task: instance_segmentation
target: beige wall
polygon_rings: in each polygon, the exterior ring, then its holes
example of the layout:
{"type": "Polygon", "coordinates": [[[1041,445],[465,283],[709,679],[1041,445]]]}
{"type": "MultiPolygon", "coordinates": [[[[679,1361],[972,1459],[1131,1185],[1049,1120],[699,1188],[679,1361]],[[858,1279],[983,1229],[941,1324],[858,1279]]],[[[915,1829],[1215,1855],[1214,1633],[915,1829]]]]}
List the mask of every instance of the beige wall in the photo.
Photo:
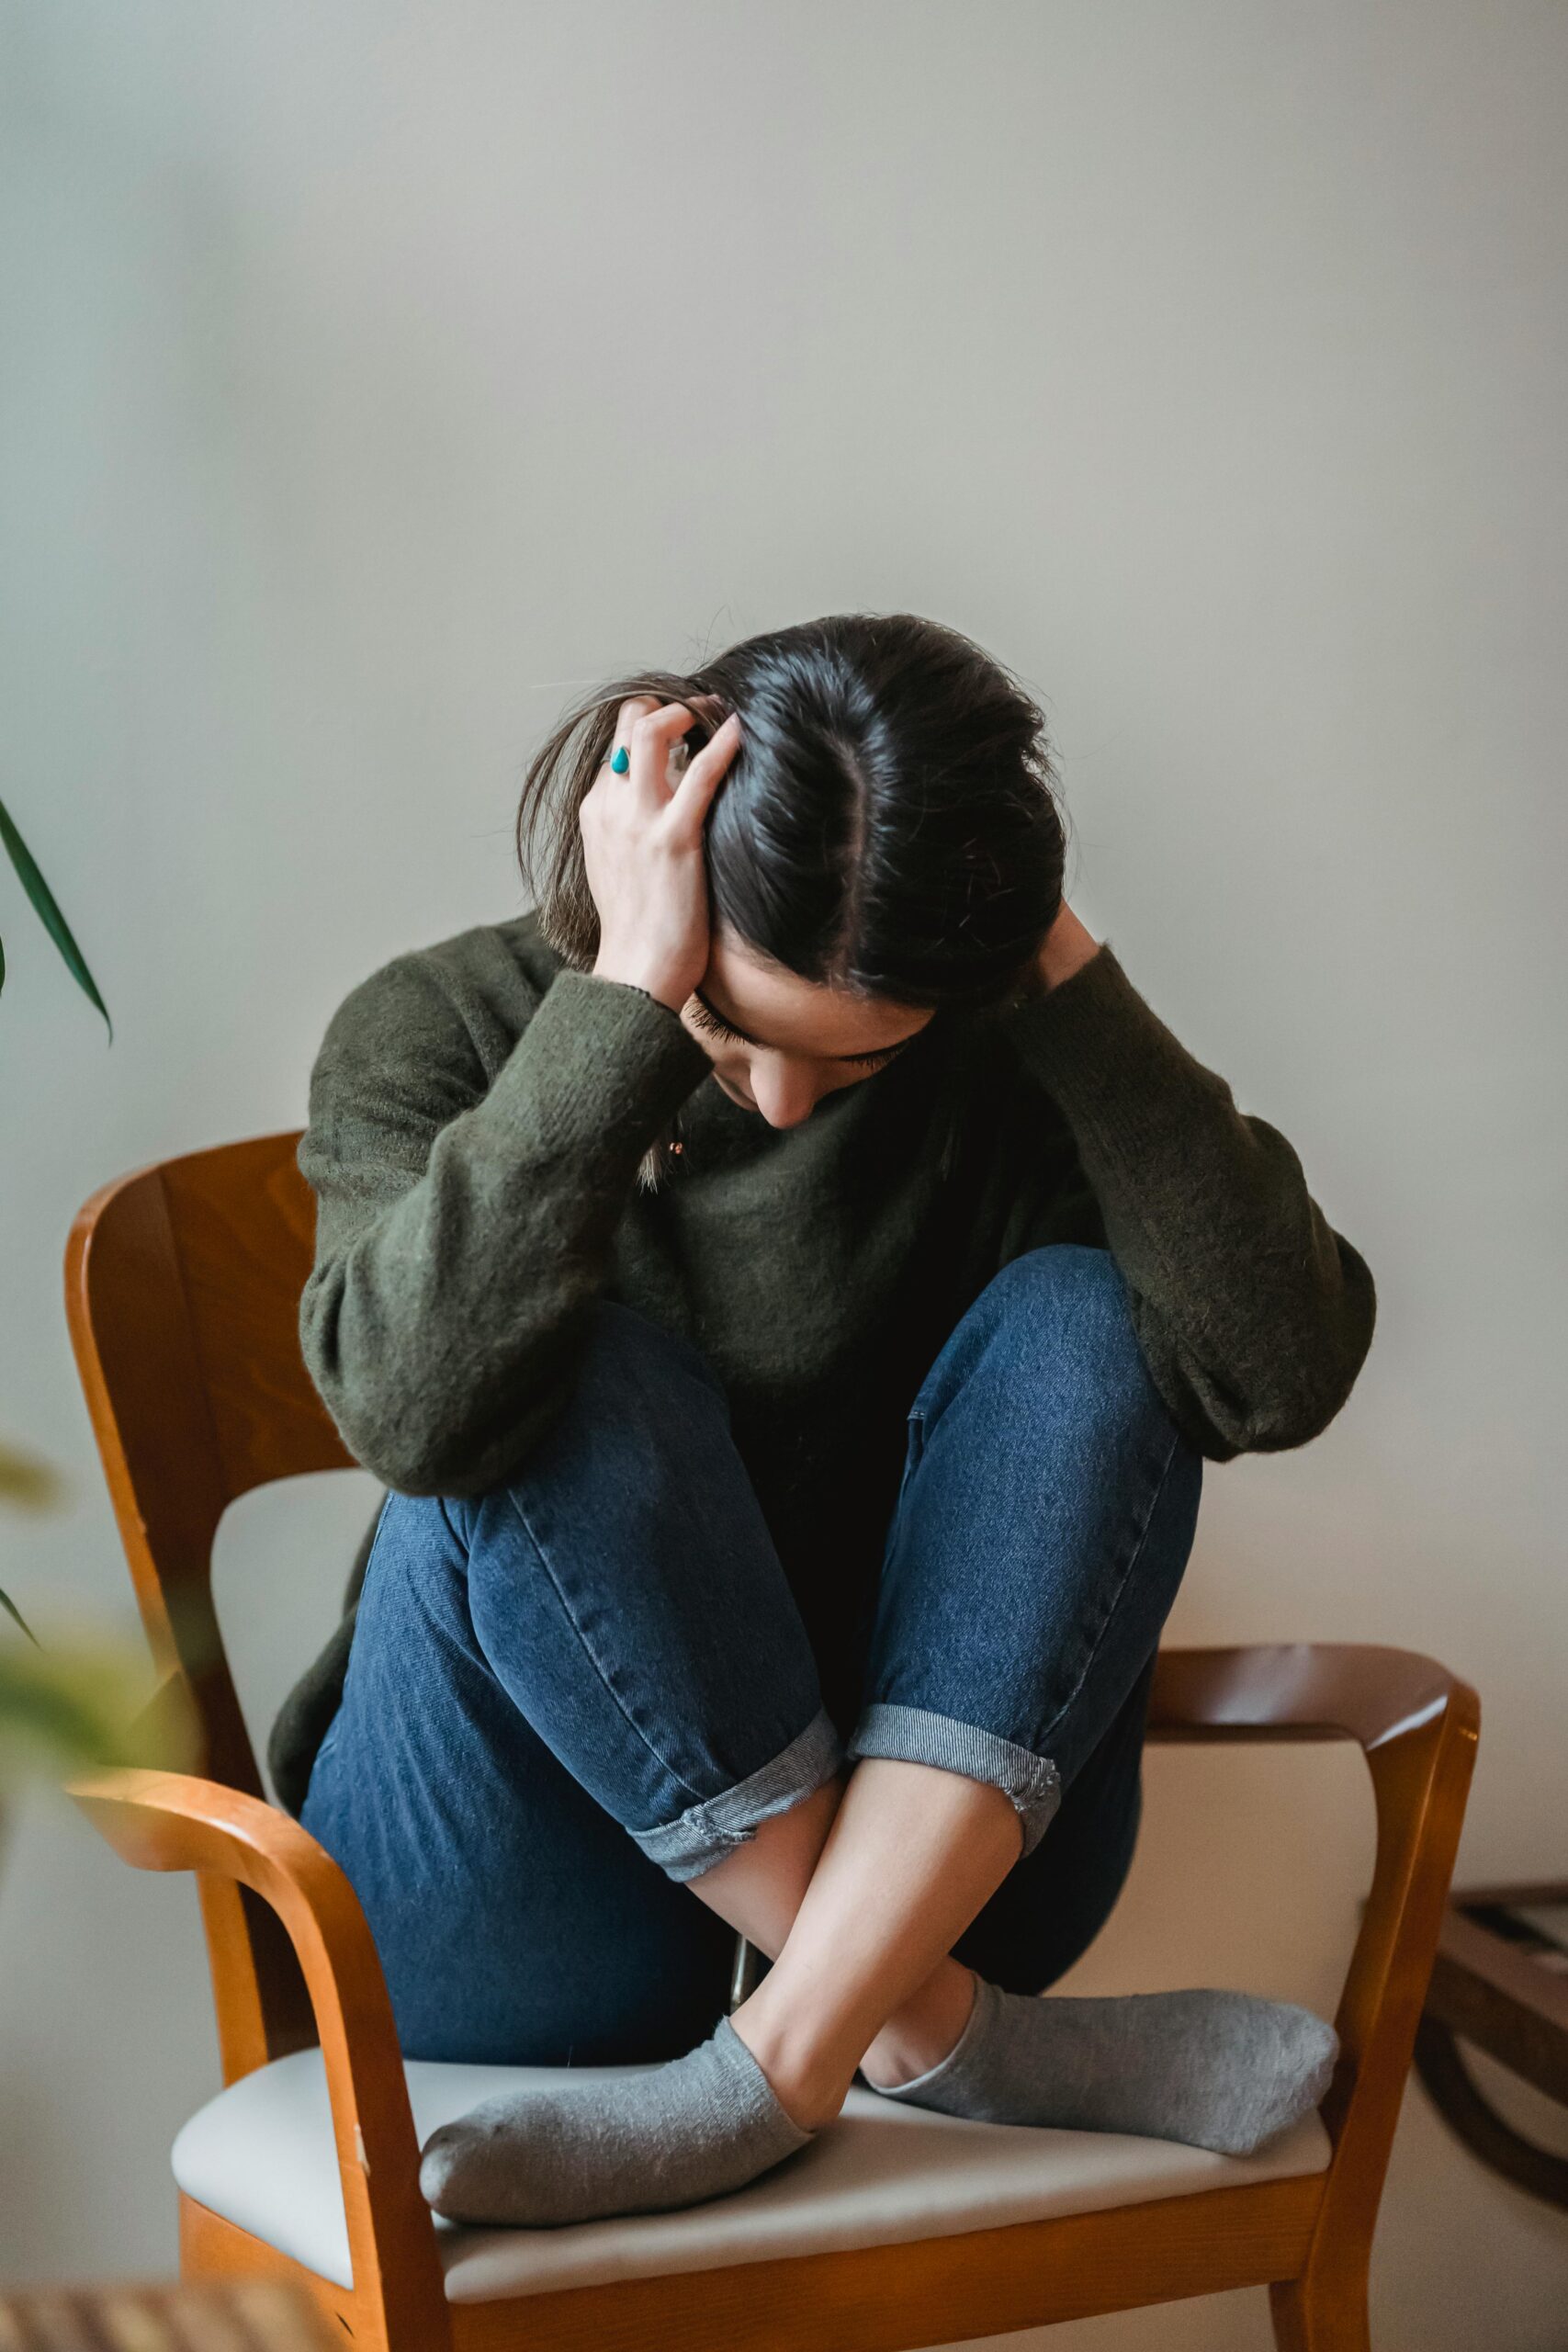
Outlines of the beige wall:
{"type": "MultiPolygon", "coordinates": [[[[112,1001],[112,1050],[0,876],[11,976],[0,1016],[6,1184],[0,1250],[0,1428],[69,1466],[71,1509],[6,1536],[6,1576],[26,1602],[124,1610],[124,1577],[63,1332],[58,1264],[72,1212],[101,1180],[163,1153],[297,1123],[320,1030],[345,989],[393,952],[517,908],[507,830],[523,760],[580,681],[835,608],[916,608],[976,635],[1046,698],[1077,829],[1077,902],[1179,1035],[1296,1143],[1320,1201],[1371,1260],[1382,1300],[1375,1351],[1342,1420],[1308,1450],[1212,1471],[1179,1635],[1357,1637],[1427,1646],[1481,1684],[1487,1717],[1463,1867],[1471,1876],[1564,1870],[1562,1143],[1565,97],[1568,17],[1551,5],[801,5],[12,0],[4,11],[4,785],[112,1001]]],[[[191,1887],[134,1877],[41,1797],[19,1821],[0,1899],[1,2266],[27,2278],[173,2265],[168,2140],[217,2079],[191,1887]]],[[[1080,1982],[1119,1987],[1209,1979],[1329,2002],[1366,1871],[1366,1821],[1352,1757],[1158,1758],[1135,1883],[1080,1982]]],[[[1411,2092],[1375,2271],[1382,2346],[1560,2346],[1568,2223],[1475,2171],[1411,2092]]],[[[370,1489],[357,1474],[249,1499],[223,1532],[220,1581],[257,1719],[328,1622],[370,1489]]],[[[1065,2331],[1083,2346],[1261,2346],[1260,2298],[1065,2331]]]]}

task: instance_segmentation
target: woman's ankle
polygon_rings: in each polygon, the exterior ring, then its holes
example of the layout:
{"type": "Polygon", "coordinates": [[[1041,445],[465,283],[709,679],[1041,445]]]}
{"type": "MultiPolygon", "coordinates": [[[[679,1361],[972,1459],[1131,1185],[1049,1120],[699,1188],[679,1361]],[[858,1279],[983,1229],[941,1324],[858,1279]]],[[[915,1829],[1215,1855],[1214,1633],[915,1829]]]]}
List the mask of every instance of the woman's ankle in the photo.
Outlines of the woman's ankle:
{"type": "Polygon", "coordinates": [[[900,2087],[940,2064],[953,2051],[968,2022],[974,2006],[976,1981],[973,1972],[951,1960],[943,1962],[916,1995],[884,2026],[861,2060],[861,2072],[872,2087],[886,2090],[900,2087]]]}
{"type": "Polygon", "coordinates": [[[873,2088],[896,2089],[931,2070],[952,2052],[973,2014],[976,1981],[974,1973],[950,1958],[943,1962],[863,2050],[852,2030],[838,2029],[815,2007],[795,1997],[776,1971],[731,2015],[730,2023],[758,2063],[784,2111],[804,2130],[819,2131],[839,2114],[858,2067],[873,2088]]]}
{"type": "Polygon", "coordinates": [[[761,2003],[755,1993],[730,2015],[729,2022],[761,2068],[782,2109],[803,2131],[818,2132],[838,2116],[853,2078],[855,2061],[813,2027],[812,2021],[761,2003]]]}

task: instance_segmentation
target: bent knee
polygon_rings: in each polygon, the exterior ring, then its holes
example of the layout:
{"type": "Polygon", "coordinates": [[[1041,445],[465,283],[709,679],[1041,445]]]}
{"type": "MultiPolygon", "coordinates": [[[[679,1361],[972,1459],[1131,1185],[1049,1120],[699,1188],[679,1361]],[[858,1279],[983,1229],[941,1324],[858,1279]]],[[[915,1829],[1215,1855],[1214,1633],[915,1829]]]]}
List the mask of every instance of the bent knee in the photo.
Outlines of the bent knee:
{"type": "Polygon", "coordinates": [[[600,1298],[593,1303],[588,1315],[588,1336],[581,1363],[584,1379],[644,1380],[655,1385],[675,1373],[695,1379],[723,1396],[723,1384],[705,1356],[686,1338],[622,1302],[600,1298]]]}
{"type": "Polygon", "coordinates": [[[1047,1244],[1023,1252],[1001,1269],[975,1305],[985,1327],[987,1354],[996,1350],[1022,1380],[1061,1397],[1066,1388],[1083,1411],[1097,1419],[1156,1419],[1174,1431],[1175,1425],[1152,1377],[1137,1335],[1127,1284],[1112,1255],[1106,1250],[1080,1244],[1047,1244]]]}
{"type": "Polygon", "coordinates": [[[1046,1338],[1055,1355],[1064,1348],[1100,1362],[1108,1374],[1146,1372],[1137,1337],[1126,1283],[1110,1250],[1081,1244],[1047,1244],[1024,1252],[1001,1268],[982,1295],[1001,1326],[1023,1335],[1037,1334],[1046,1338]]]}
{"type": "Polygon", "coordinates": [[[468,1546],[497,1506],[505,1519],[523,1492],[578,1493],[585,1515],[603,1506],[605,1497],[646,1489],[650,1492],[729,1442],[730,1407],[722,1381],[704,1354],[685,1338],[617,1301],[600,1299],[588,1311],[585,1338],[558,1374],[546,1409],[536,1415],[536,1435],[511,1465],[483,1488],[435,1501],[468,1546]]]}

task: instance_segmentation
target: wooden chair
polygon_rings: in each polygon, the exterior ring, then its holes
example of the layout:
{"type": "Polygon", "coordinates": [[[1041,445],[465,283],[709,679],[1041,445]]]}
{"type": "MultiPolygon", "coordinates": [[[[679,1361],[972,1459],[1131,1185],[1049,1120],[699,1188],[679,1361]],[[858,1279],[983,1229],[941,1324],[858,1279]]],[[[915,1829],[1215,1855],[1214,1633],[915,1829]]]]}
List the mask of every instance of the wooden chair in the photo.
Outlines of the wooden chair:
{"type": "MultiPolygon", "coordinates": [[[[1280,2170],[1113,2135],[1005,2132],[941,2118],[936,2177],[957,2188],[982,2161],[1034,2164],[1056,2184],[1030,2219],[975,2210],[885,2232],[897,2242],[821,2242],[835,2202],[808,2178],[769,2205],[766,2182],[699,2211],[732,2229],[753,2210],[769,2219],[771,2250],[722,2254],[717,2267],[672,2266],[669,2225],[693,2216],[642,2217],[635,2245],[663,2249],[656,2275],[623,2275],[643,2257],[615,2253],[621,2277],[457,2301],[445,2267],[456,2242],[505,2238],[555,2259],[577,2232],[460,2233],[435,2222],[418,2193],[415,2121],[385,1984],[366,1918],[344,1873],[293,1818],[266,1802],[216,1623],[209,1577],[212,1540],[227,1505],[262,1482],[348,1464],[298,1351],[297,1306],[312,1253],[313,1201],[296,1166],[293,1133],[201,1151],[132,1173],[96,1193],[75,1220],[67,1252],[67,1308],[79,1368],[163,1690],[194,1698],[205,1737],[204,1778],[147,1771],[94,1773],[72,1783],[73,1796],[117,1850],[138,1867],[197,1873],[217,2009],[224,2100],[265,2092],[294,2068],[324,2072],[353,2283],[312,2271],[264,2236],[181,2194],[182,2264],[188,2275],[297,2278],[355,2345],[394,2352],[892,2352],[1256,2284],[1269,2287],[1277,2341],[1292,2352],[1353,2352],[1367,2346],[1366,2280],[1374,2220],[1459,1837],[1479,1721],[1475,1693],[1428,1658],[1392,1648],[1312,1645],[1165,1651],[1158,1665],[1150,1736],[1168,1740],[1354,1738],[1367,1755],[1377,1812],[1376,1870],[1337,2017],[1343,2055],[1312,2147],[1280,2170]],[[1122,2202],[1115,2168],[1148,2158],[1177,2168],[1122,2202]],[[809,2207],[818,2236],[800,2251],[799,2211],[809,2207]],[[1099,2164],[1098,2191],[1075,2182],[1099,2164]]],[[[888,2129],[845,2114],[836,2164],[888,2129]]],[[[831,2133],[783,2171],[813,2165],[831,2133]]]]}

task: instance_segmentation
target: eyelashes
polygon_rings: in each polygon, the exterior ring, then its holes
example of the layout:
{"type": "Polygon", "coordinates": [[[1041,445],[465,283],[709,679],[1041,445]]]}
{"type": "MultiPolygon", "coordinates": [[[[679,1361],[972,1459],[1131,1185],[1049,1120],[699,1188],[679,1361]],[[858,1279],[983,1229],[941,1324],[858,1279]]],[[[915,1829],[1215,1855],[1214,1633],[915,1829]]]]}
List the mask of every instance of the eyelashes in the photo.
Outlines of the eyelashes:
{"type": "MultiPolygon", "coordinates": [[[[743,1045],[750,1042],[711,1011],[701,997],[694,994],[691,1004],[691,1016],[694,1024],[715,1037],[728,1042],[743,1045]]],[[[866,1055],[851,1057],[854,1066],[868,1069],[879,1069],[895,1057],[901,1047],[894,1046],[866,1055]]]]}
{"type": "Polygon", "coordinates": [[[711,1012],[700,997],[694,995],[690,1009],[692,1019],[694,1024],[714,1036],[736,1043],[745,1043],[736,1032],[711,1012]]]}

